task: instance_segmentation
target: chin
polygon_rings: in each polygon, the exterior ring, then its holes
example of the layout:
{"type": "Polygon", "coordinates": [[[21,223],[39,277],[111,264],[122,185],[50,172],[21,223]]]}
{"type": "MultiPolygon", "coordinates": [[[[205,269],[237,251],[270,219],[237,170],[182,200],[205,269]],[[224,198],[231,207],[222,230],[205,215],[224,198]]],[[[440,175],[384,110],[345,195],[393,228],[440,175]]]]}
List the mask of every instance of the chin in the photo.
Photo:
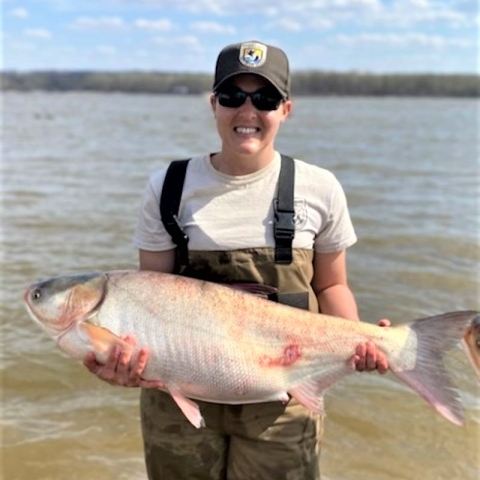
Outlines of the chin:
{"type": "Polygon", "coordinates": [[[245,143],[237,146],[235,149],[239,154],[248,155],[253,155],[261,151],[261,146],[256,142],[254,143],[245,143]]]}

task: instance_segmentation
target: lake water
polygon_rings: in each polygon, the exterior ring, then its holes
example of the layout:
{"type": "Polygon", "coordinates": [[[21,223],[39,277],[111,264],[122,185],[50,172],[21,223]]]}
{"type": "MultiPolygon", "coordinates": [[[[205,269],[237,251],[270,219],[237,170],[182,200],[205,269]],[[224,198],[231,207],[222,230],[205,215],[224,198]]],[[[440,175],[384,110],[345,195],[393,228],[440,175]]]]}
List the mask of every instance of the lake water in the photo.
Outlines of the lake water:
{"type": "MultiPolygon", "coordinates": [[[[6,93],[3,98],[2,219],[1,369],[2,406],[1,419],[3,479],[8,480],[145,480],[138,410],[138,390],[106,386],[74,361],[63,356],[48,337],[29,319],[20,299],[25,287],[34,280],[63,273],[136,267],[137,254],[131,242],[139,200],[149,174],[169,161],[220,148],[206,97],[79,93],[53,94],[35,93],[6,93]]],[[[298,98],[291,118],[284,124],[276,146],[281,151],[332,170],[344,185],[359,241],[348,253],[350,282],[364,320],[374,322],[385,316],[395,323],[454,310],[480,308],[478,101],[470,99],[346,98],[298,98]]],[[[327,421],[322,457],[323,480],[478,480],[480,464],[480,388],[462,350],[452,351],[447,363],[466,407],[466,427],[452,426],[391,375],[357,374],[333,387],[326,396],[327,421]]]]}

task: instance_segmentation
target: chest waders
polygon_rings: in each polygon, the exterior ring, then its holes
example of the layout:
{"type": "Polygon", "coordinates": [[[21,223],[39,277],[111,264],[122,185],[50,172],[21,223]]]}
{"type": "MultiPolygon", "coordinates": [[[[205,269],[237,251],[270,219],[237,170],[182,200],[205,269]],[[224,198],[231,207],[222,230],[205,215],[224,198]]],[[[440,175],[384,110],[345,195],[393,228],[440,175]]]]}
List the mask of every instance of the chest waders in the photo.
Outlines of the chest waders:
{"type": "MultiPolygon", "coordinates": [[[[319,453],[323,427],[322,418],[308,411],[294,400],[287,405],[277,402],[242,405],[225,405],[198,401],[207,427],[197,430],[191,425],[169,395],[159,390],[141,389],[141,419],[147,471],[150,480],[185,480],[189,479],[218,480],[274,479],[279,480],[319,480],[319,453]]],[[[294,213],[294,160],[282,155],[274,217],[275,248],[267,247],[220,251],[192,251],[188,249],[188,237],[177,220],[184,182],[189,160],[178,160],[171,163],[167,171],[160,200],[161,219],[177,248],[175,273],[186,276],[219,283],[255,283],[275,287],[276,293],[269,299],[285,304],[318,312],[318,303],[311,286],[313,274],[313,250],[291,248],[295,234],[294,213]]]]}
{"type": "Polygon", "coordinates": [[[318,312],[318,303],[310,285],[313,275],[313,251],[306,249],[293,249],[292,245],[295,233],[294,210],[294,192],[295,172],[294,159],[282,154],[277,197],[274,207],[274,219],[273,230],[275,242],[275,249],[267,247],[242,249],[226,251],[189,251],[188,246],[189,239],[179,223],[178,215],[183,187],[189,160],[178,160],[171,163],[166,174],[159,207],[163,224],[176,246],[176,273],[182,275],[218,283],[251,282],[272,286],[278,289],[278,293],[270,299],[288,305],[318,312]]]}

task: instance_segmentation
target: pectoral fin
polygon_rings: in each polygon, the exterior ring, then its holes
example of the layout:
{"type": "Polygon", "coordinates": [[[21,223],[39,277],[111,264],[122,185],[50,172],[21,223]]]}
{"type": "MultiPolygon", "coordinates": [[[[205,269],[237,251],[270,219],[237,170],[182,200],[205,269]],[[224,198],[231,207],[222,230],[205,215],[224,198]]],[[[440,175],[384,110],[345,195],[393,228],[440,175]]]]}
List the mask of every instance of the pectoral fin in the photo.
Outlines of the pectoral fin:
{"type": "Polygon", "coordinates": [[[94,325],[84,322],[80,322],[77,326],[78,333],[82,336],[82,338],[92,346],[92,350],[95,352],[97,360],[101,363],[105,362],[114,347],[117,346],[125,350],[131,350],[132,346],[109,330],[105,328],[94,325]]]}
{"type": "Polygon", "coordinates": [[[168,391],[176,403],[183,413],[193,426],[195,426],[197,429],[201,427],[205,427],[205,422],[201,414],[198,404],[187,398],[180,393],[179,393],[177,389],[173,387],[168,387],[168,391]]]}
{"type": "Polygon", "coordinates": [[[321,389],[319,389],[317,384],[313,381],[300,385],[290,390],[289,391],[290,395],[301,404],[308,409],[316,413],[320,414],[324,414],[324,405],[322,393],[321,389]]]}

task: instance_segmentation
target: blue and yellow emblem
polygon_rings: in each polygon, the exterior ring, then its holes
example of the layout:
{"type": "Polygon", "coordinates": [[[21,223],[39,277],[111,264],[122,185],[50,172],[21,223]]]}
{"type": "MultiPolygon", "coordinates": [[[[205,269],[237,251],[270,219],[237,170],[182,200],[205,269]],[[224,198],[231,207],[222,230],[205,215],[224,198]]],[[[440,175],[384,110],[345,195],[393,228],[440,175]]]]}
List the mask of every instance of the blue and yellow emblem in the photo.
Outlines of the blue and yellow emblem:
{"type": "Polygon", "coordinates": [[[240,63],[248,67],[257,67],[263,65],[266,59],[267,49],[265,45],[257,43],[246,43],[241,45],[239,57],[240,63]]]}

